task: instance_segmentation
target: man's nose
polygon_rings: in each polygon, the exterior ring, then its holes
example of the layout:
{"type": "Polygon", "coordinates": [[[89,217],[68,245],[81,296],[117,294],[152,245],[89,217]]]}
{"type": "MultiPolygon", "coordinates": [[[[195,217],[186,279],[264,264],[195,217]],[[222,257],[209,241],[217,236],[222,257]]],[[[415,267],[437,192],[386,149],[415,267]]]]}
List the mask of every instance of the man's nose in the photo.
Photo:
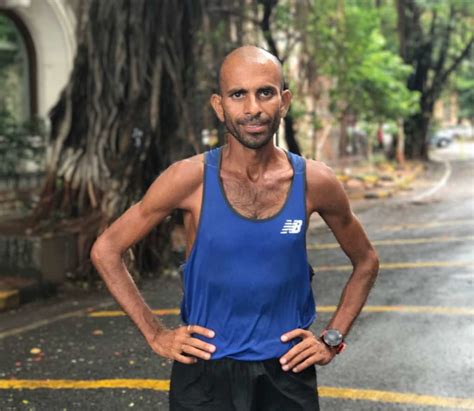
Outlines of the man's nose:
{"type": "Polygon", "coordinates": [[[250,115],[254,116],[260,114],[261,110],[261,108],[259,102],[256,97],[252,95],[248,95],[246,99],[245,98],[244,112],[246,115],[250,115]]]}

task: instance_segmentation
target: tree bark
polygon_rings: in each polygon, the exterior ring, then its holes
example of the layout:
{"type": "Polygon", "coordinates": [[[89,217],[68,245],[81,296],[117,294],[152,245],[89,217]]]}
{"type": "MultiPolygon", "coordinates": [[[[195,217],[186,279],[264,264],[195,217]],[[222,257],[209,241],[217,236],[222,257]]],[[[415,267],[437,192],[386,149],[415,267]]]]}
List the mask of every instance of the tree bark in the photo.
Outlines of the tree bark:
{"type": "MultiPolygon", "coordinates": [[[[111,1],[89,0],[83,4],[84,15],[79,17],[83,23],[71,76],[51,114],[51,136],[47,159],[47,177],[41,193],[40,201],[33,214],[31,225],[34,231],[64,227],[77,232],[80,239],[82,258],[79,272],[84,273],[94,269],[88,260],[90,247],[97,236],[115,219],[134,203],[140,200],[155,178],[173,162],[197,151],[200,147],[190,113],[195,109],[187,91],[193,84],[193,66],[196,60],[194,35],[201,22],[202,6],[200,1],[134,0],[117,0],[111,1]]],[[[170,234],[174,219],[170,218],[161,224],[130,250],[131,272],[156,272],[170,263],[170,234]]]]}

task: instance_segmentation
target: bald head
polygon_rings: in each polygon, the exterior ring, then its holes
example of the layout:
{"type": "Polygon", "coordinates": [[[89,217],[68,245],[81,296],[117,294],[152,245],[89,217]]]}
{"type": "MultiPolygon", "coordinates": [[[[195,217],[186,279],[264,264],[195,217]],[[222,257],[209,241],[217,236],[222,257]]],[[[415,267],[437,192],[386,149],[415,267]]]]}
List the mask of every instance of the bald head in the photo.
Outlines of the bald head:
{"type": "Polygon", "coordinates": [[[279,76],[280,90],[283,90],[284,84],[283,72],[281,63],[276,56],[262,48],[251,45],[246,45],[235,49],[225,56],[219,70],[219,90],[222,91],[224,84],[228,82],[236,71],[240,71],[251,65],[254,67],[260,67],[272,74],[279,76]]]}
{"type": "Polygon", "coordinates": [[[226,56],[220,68],[219,75],[220,92],[212,94],[210,102],[220,121],[225,124],[230,139],[250,149],[258,149],[272,143],[272,139],[278,129],[281,118],[285,117],[291,102],[291,91],[284,87],[284,83],[281,63],[275,56],[263,49],[253,46],[243,46],[234,50],[226,56]]]}

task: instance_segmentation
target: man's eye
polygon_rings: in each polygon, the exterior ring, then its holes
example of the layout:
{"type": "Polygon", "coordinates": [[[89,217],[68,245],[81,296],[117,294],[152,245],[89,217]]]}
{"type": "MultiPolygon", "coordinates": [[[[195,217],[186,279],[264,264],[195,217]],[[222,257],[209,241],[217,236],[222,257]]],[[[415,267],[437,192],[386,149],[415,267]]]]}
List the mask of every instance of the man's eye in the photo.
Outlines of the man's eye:
{"type": "Polygon", "coordinates": [[[243,93],[241,92],[236,92],[232,94],[232,97],[237,98],[241,98],[243,95],[243,93]]]}
{"type": "Polygon", "coordinates": [[[263,89],[265,90],[261,90],[260,94],[265,97],[269,97],[273,95],[273,91],[269,89],[263,89]]]}

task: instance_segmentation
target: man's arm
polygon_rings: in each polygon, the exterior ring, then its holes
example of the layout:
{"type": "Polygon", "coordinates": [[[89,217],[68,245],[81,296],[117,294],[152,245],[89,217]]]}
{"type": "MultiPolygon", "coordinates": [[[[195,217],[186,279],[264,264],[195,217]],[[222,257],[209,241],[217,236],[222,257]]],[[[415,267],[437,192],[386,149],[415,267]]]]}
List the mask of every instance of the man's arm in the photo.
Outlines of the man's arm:
{"type": "Polygon", "coordinates": [[[207,358],[207,354],[199,349],[210,349],[211,346],[195,338],[190,338],[190,331],[208,336],[211,331],[195,325],[187,332],[181,330],[177,333],[166,329],[154,315],[144,300],[123,261],[122,257],[125,251],[147,235],[150,231],[175,209],[179,208],[187,209],[191,206],[187,202],[193,192],[198,189],[202,181],[202,164],[188,160],[183,160],[173,164],[162,173],[153,183],[147,191],[141,201],[133,205],[99,236],[92,247],[91,254],[92,261],[113,296],[140,330],[151,347],[161,355],[188,363],[192,362],[192,358],[182,356],[182,346],[187,343],[188,353],[207,358]]]}
{"type": "Polygon", "coordinates": [[[309,179],[308,186],[315,205],[315,209],[320,215],[334,234],[342,249],[349,258],[353,266],[353,271],[343,290],[337,309],[326,328],[335,328],[341,331],[343,335],[347,335],[365,303],[378,273],[379,263],[378,257],[357,217],[352,213],[346,193],[332,170],[323,164],[310,161],[312,168],[309,179]],[[315,172],[317,167],[320,172],[315,172]],[[319,181],[315,182],[316,177],[319,181]]]}
{"type": "MultiPolygon", "coordinates": [[[[310,213],[317,211],[332,231],[344,252],[352,262],[353,270],[349,279],[344,288],[336,311],[325,329],[334,328],[340,330],[342,334],[346,336],[365,303],[377,276],[379,265],[378,257],[358,219],[351,211],[348,198],[341,184],[337,179],[333,171],[322,163],[307,159],[307,172],[308,202],[310,206],[310,213]]],[[[284,370],[291,370],[298,372],[313,364],[325,365],[330,362],[336,353],[317,338],[308,330],[296,329],[286,333],[281,337],[284,342],[299,336],[303,340],[290,349],[280,360],[284,370]]]]}

